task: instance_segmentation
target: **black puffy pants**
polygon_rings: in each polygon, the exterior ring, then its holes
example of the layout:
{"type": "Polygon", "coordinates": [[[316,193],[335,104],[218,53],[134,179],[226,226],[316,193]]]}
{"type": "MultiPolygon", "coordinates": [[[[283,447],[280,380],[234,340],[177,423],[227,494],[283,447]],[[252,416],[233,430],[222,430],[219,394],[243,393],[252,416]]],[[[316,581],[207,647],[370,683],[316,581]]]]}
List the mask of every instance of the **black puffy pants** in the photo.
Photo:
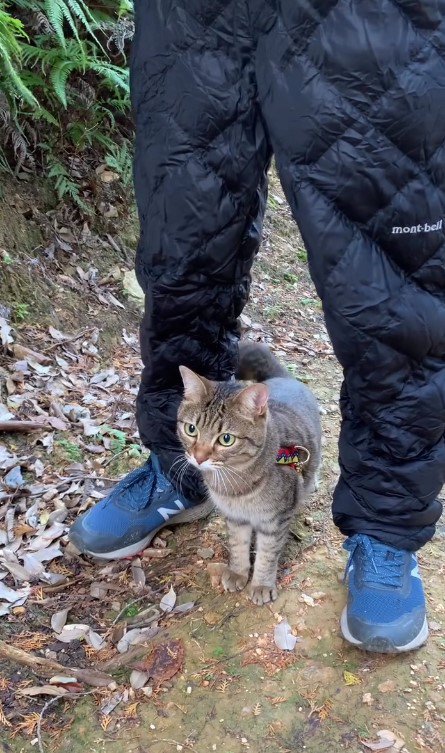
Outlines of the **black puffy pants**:
{"type": "MultiPolygon", "coordinates": [[[[367,533],[397,547],[416,550],[431,537],[442,508],[436,499],[445,478],[445,0],[374,0],[211,0],[136,0],[136,27],[131,70],[132,95],[136,121],[135,187],[141,226],[136,275],[146,294],[146,308],[140,334],[144,367],[137,409],[141,440],[157,453],[167,474],[178,453],[174,419],[181,393],[178,366],[183,363],[211,379],[229,379],[237,359],[237,319],[248,297],[251,266],[260,242],[268,163],[274,153],[282,184],[308,251],[311,274],[320,297],[333,347],[344,370],[340,448],[341,477],[333,497],[334,520],[344,534],[367,533]]],[[[186,492],[196,500],[203,494],[199,478],[185,478],[186,492]]]]}

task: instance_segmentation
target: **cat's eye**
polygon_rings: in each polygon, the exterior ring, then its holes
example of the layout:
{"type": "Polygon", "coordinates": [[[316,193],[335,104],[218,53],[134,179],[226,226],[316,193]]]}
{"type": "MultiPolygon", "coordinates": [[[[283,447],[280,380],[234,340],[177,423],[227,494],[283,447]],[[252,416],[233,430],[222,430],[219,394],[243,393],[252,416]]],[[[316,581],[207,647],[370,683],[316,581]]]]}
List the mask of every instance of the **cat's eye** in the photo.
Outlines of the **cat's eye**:
{"type": "Polygon", "coordinates": [[[184,428],[185,434],[191,437],[197,437],[198,435],[198,431],[195,425],[190,423],[184,423],[184,428]]]}
{"type": "Polygon", "coordinates": [[[223,433],[225,434],[221,434],[218,438],[218,441],[222,446],[227,447],[232,446],[235,442],[236,438],[234,434],[228,433],[223,433]]]}

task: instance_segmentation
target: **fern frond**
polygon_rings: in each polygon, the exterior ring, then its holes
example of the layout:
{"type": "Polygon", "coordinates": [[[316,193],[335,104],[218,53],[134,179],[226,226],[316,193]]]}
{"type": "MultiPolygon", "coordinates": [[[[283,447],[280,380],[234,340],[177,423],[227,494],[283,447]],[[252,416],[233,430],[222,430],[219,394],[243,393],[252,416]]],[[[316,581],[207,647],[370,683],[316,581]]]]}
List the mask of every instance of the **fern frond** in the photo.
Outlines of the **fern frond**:
{"type": "Polygon", "coordinates": [[[67,4],[72,12],[80,21],[85,29],[90,35],[101,49],[103,48],[95,35],[92,27],[90,21],[94,23],[94,19],[87,5],[81,0],[67,0],[67,4]]]}
{"type": "Polygon", "coordinates": [[[113,85],[113,86],[121,89],[127,93],[129,93],[129,76],[128,72],[114,65],[92,61],[89,65],[90,69],[100,74],[106,83],[113,85]]]}
{"type": "Polygon", "coordinates": [[[66,86],[68,78],[75,68],[75,64],[68,60],[62,60],[50,70],[50,79],[55,93],[65,108],[67,108],[66,86]]]}
{"type": "Polygon", "coordinates": [[[45,14],[51,25],[63,49],[66,47],[66,41],[63,27],[64,15],[63,8],[65,7],[64,3],[59,0],[44,0],[44,6],[45,14]]]}
{"type": "Polygon", "coordinates": [[[7,82],[9,82],[13,94],[23,100],[33,108],[38,106],[38,102],[32,93],[23,82],[11,59],[9,52],[3,42],[2,38],[0,36],[0,71],[3,67],[3,72],[7,82]]]}
{"type": "Polygon", "coordinates": [[[59,121],[44,107],[40,105],[33,115],[34,120],[42,119],[47,123],[56,127],[59,127],[60,125],[59,121]]]}

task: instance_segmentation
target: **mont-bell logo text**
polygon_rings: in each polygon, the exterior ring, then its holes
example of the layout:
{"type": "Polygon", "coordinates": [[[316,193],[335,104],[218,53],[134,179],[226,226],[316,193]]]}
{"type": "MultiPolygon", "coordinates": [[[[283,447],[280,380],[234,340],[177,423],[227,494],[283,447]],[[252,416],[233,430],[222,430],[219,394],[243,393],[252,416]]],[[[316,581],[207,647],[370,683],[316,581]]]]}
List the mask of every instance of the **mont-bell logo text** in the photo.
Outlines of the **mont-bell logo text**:
{"type": "Polygon", "coordinates": [[[392,229],[392,234],[412,234],[427,233],[442,230],[443,224],[443,220],[441,219],[434,224],[430,224],[426,223],[410,226],[394,226],[392,229]]]}

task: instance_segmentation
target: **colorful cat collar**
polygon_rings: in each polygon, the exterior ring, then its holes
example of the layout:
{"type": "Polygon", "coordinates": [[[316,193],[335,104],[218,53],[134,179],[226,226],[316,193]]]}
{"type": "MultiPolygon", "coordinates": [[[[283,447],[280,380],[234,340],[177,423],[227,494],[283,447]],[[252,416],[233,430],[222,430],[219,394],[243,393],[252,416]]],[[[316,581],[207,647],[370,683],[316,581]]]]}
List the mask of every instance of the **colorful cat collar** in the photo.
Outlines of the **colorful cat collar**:
{"type": "Polygon", "coordinates": [[[301,472],[304,465],[308,463],[310,459],[310,453],[308,449],[302,446],[295,445],[288,447],[280,447],[280,448],[277,454],[276,463],[282,465],[289,466],[299,472],[301,472]]]}

